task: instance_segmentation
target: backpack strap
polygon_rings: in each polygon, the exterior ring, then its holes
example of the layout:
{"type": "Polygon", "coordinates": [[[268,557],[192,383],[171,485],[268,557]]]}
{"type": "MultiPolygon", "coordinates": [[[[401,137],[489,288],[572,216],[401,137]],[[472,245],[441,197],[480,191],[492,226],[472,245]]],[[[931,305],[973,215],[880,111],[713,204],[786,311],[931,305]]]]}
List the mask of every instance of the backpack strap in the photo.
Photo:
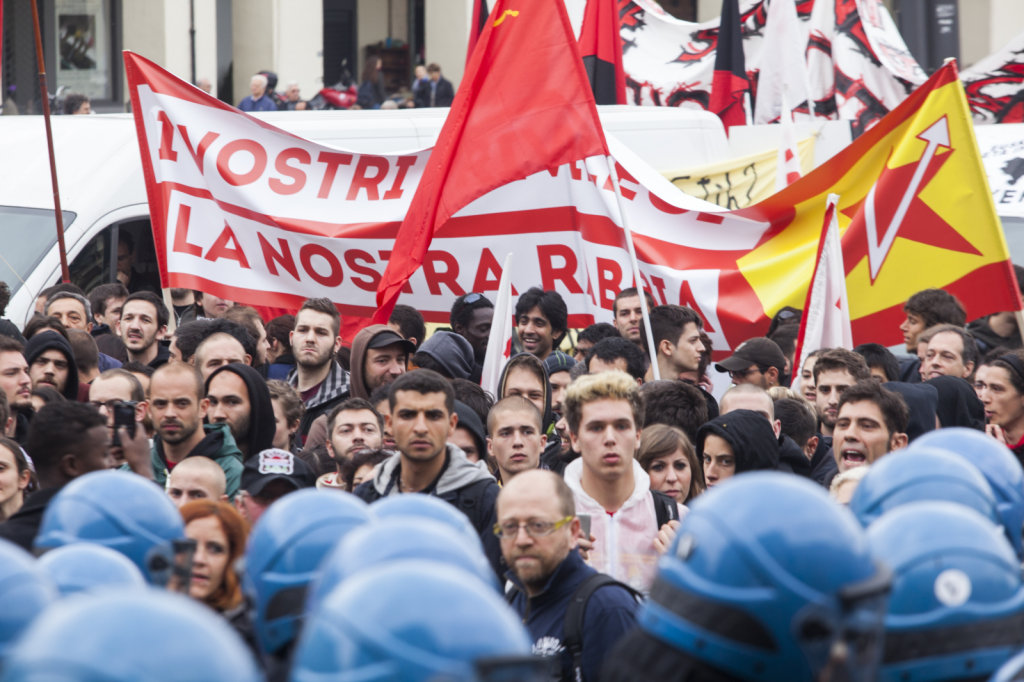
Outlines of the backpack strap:
{"type": "Polygon", "coordinates": [[[615,585],[628,591],[638,602],[642,600],[642,594],[630,586],[616,580],[607,574],[597,573],[585,579],[577,588],[570,599],[566,611],[564,624],[563,645],[570,654],[573,662],[573,679],[578,682],[582,682],[582,665],[583,643],[582,639],[583,623],[587,603],[592,595],[596,590],[609,585],[615,585]]]}
{"type": "Polygon", "coordinates": [[[665,523],[671,520],[678,520],[678,508],[674,499],[670,496],[659,491],[651,490],[656,516],[656,520],[659,531],[665,523]]]}

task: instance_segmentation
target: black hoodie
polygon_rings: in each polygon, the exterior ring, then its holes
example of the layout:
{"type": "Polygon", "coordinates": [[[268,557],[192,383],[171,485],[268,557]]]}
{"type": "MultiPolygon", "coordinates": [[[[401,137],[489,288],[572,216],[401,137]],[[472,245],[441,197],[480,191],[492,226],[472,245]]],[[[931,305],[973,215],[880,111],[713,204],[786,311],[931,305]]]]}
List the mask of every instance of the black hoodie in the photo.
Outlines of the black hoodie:
{"type": "Polygon", "coordinates": [[[702,425],[697,434],[697,447],[698,457],[702,456],[706,437],[710,434],[717,435],[729,443],[735,458],[735,474],[756,470],[777,470],[779,466],[779,443],[770,424],[763,414],[745,409],[739,409],[720,416],[702,425]]]}
{"type": "Polygon", "coordinates": [[[38,333],[28,340],[24,350],[24,355],[30,368],[35,360],[47,350],[57,349],[68,359],[68,372],[63,392],[64,397],[71,401],[77,401],[79,381],[77,366],[75,362],[72,349],[68,340],[55,331],[47,330],[38,333]]]}
{"type": "Polygon", "coordinates": [[[938,393],[938,402],[936,410],[941,427],[961,426],[983,431],[985,427],[984,406],[978,398],[974,389],[968,381],[959,377],[947,376],[939,376],[926,381],[925,384],[934,386],[938,393]]]}
{"type": "Polygon", "coordinates": [[[271,447],[276,429],[276,424],[270,394],[265,381],[255,369],[246,365],[233,363],[219,367],[206,381],[207,393],[213,378],[222,372],[229,371],[239,376],[247,386],[250,404],[250,418],[248,435],[238,440],[239,447],[246,447],[248,452],[242,454],[247,458],[271,447]]]}

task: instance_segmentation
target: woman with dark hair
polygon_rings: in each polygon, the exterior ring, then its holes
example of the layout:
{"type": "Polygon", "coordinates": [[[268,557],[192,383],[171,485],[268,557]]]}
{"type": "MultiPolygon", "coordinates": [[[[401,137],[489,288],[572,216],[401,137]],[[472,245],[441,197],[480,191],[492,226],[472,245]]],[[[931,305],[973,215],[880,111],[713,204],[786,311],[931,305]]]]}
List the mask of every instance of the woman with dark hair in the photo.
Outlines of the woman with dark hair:
{"type": "Polygon", "coordinates": [[[681,429],[663,424],[653,424],[643,429],[641,436],[641,445],[637,453],[637,460],[650,478],[650,489],[659,491],[669,495],[682,505],[690,501],[705,490],[703,469],[698,460],[693,444],[681,429]]]}
{"type": "Polygon", "coordinates": [[[4,437],[0,437],[0,522],[5,521],[21,508],[24,501],[25,496],[35,488],[36,478],[21,447],[14,440],[4,437]]]}
{"type": "Polygon", "coordinates": [[[242,590],[240,577],[234,567],[245,551],[249,526],[232,505],[226,502],[203,499],[186,503],[179,509],[185,523],[185,535],[196,542],[189,596],[205,604],[225,617],[254,650],[255,644],[242,590]]]}
{"type": "Polygon", "coordinates": [[[363,70],[357,94],[357,105],[363,109],[379,109],[384,101],[384,88],[381,74],[382,60],[378,57],[372,57],[367,60],[363,70]]]}
{"type": "Polygon", "coordinates": [[[1024,461],[1024,350],[1015,350],[986,360],[978,369],[975,376],[975,390],[979,399],[983,405],[986,422],[986,432],[1007,445],[1020,460],[1024,461]]]}

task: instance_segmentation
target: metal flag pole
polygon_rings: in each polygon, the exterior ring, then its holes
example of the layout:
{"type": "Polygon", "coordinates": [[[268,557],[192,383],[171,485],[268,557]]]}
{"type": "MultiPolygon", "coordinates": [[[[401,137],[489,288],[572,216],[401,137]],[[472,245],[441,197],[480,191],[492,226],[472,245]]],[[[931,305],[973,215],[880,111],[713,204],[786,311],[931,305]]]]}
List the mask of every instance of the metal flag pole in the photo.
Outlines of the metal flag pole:
{"type": "Polygon", "coordinates": [[[38,10],[36,0],[28,0],[31,6],[35,35],[35,44],[41,97],[46,134],[53,192],[57,238],[61,268],[62,281],[68,283],[70,279],[64,235],[64,230],[57,175],[51,126],[49,100],[38,10]]]}
{"type": "Polygon", "coordinates": [[[610,154],[605,157],[609,165],[609,170],[624,231],[627,248],[631,263],[635,285],[640,299],[642,316],[650,358],[652,375],[654,380],[660,380],[660,375],[657,360],[657,351],[654,341],[650,322],[646,296],[639,270],[630,224],[625,209],[621,192],[614,159],[610,154]]]}

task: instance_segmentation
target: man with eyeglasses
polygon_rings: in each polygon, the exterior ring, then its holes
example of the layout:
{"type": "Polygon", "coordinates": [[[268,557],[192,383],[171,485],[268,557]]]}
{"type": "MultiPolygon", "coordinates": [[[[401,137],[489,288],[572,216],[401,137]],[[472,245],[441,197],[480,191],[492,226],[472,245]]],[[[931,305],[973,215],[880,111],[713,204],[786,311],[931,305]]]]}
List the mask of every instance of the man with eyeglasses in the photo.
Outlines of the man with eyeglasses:
{"type": "Polygon", "coordinates": [[[133,409],[135,422],[135,435],[128,434],[124,439],[120,432],[117,439],[111,438],[110,453],[117,465],[125,465],[133,471],[149,479],[153,478],[149,439],[143,422],[146,416],[147,406],[143,389],[138,379],[128,371],[118,368],[104,371],[90,383],[88,396],[90,404],[97,409],[106,420],[108,428],[114,429],[114,409],[125,404],[133,409]]]}
{"type": "Polygon", "coordinates": [[[567,612],[577,596],[583,597],[581,587],[599,573],[585,563],[576,547],[581,534],[580,521],[575,514],[575,501],[572,491],[560,477],[550,471],[532,470],[521,473],[505,484],[497,500],[497,523],[494,531],[500,537],[502,554],[510,569],[506,576],[513,586],[511,605],[523,619],[533,641],[533,654],[558,658],[561,680],[597,680],[604,657],[616,642],[635,626],[638,604],[630,589],[613,580],[592,593],[582,614],[578,650],[567,639],[567,612]]]}
{"type": "Polygon", "coordinates": [[[785,355],[775,342],[765,337],[755,337],[742,342],[730,357],[715,365],[717,371],[728,373],[734,385],[749,383],[766,390],[783,384],[786,362],[785,355]]]}

